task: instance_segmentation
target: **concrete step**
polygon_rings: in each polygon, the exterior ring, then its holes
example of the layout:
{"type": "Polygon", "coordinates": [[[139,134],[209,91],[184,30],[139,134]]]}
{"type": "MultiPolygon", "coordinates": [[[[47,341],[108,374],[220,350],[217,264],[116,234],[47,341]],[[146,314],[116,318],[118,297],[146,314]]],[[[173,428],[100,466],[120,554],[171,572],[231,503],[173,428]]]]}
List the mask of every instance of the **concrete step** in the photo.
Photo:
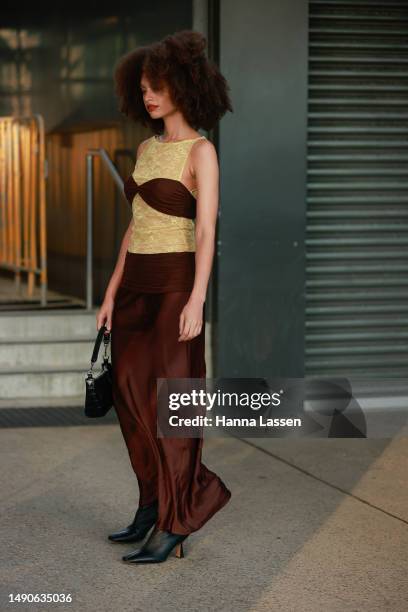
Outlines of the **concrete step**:
{"type": "MultiPolygon", "coordinates": [[[[51,398],[78,395],[85,392],[85,382],[86,374],[90,366],[89,362],[78,363],[74,366],[42,366],[33,364],[29,367],[0,367],[0,399],[37,398],[46,397],[51,398]]],[[[99,364],[95,364],[94,368],[96,372],[99,370],[99,364]]]]}
{"type": "Polygon", "coordinates": [[[85,402],[85,385],[84,388],[84,392],[79,395],[69,395],[62,397],[34,397],[6,398],[0,399],[0,409],[29,408],[50,408],[73,407],[83,407],[85,402]]]}
{"type": "MultiPolygon", "coordinates": [[[[43,366],[48,365],[53,365],[57,366],[64,365],[70,365],[74,366],[79,362],[90,361],[96,337],[96,331],[95,334],[88,334],[84,335],[60,337],[35,336],[25,339],[8,338],[0,342],[0,367],[25,367],[29,370],[32,364],[43,366]]],[[[104,350],[102,345],[99,352],[99,358],[101,359],[104,350]]]]}
{"type": "MultiPolygon", "coordinates": [[[[26,406],[45,405],[45,401],[54,403],[61,402],[63,406],[74,398],[83,398],[74,400],[74,405],[82,405],[85,395],[85,378],[90,365],[91,355],[97,334],[96,323],[96,309],[91,311],[81,310],[5,312],[0,312],[0,401],[7,406],[17,406],[21,403],[26,406]]],[[[99,356],[99,362],[94,367],[98,373],[103,354],[102,345],[99,356]]]]}
{"type": "Polygon", "coordinates": [[[97,331],[96,326],[96,314],[98,309],[94,309],[90,311],[82,310],[69,311],[65,310],[48,312],[40,311],[0,312],[0,342],[7,340],[26,340],[31,338],[46,337],[58,338],[92,336],[96,338],[97,331]]]}

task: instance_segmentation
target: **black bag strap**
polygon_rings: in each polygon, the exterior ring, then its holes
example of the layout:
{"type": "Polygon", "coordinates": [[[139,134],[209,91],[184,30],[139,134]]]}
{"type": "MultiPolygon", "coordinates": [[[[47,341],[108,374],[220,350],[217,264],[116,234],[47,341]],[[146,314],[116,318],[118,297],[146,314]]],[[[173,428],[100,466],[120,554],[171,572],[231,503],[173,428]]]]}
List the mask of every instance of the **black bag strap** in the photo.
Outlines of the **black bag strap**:
{"type": "Polygon", "coordinates": [[[95,343],[92,355],[91,360],[92,365],[97,361],[100,348],[103,339],[105,345],[109,344],[110,338],[110,332],[108,332],[106,326],[104,325],[98,330],[98,334],[95,343]]]}

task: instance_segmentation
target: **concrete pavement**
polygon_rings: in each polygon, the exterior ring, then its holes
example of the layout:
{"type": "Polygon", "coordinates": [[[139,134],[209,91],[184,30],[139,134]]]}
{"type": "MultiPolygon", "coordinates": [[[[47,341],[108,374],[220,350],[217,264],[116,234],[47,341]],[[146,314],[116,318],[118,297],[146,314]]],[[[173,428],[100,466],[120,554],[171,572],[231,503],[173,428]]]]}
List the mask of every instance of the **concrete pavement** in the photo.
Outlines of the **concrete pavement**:
{"type": "Polygon", "coordinates": [[[69,610],[77,612],[194,611],[216,610],[262,612],[406,611],[408,596],[408,546],[407,439],[377,440],[298,440],[214,438],[205,440],[203,462],[221,476],[232,492],[232,500],[201,529],[186,540],[184,560],[171,555],[164,564],[128,566],[121,562],[121,556],[139,545],[116,545],[107,541],[107,533],[130,523],[137,505],[138,489],[117,424],[84,426],[11,428],[0,430],[2,460],[1,489],[1,610],[69,610]],[[72,593],[73,603],[9,604],[9,593],[72,593]]]}

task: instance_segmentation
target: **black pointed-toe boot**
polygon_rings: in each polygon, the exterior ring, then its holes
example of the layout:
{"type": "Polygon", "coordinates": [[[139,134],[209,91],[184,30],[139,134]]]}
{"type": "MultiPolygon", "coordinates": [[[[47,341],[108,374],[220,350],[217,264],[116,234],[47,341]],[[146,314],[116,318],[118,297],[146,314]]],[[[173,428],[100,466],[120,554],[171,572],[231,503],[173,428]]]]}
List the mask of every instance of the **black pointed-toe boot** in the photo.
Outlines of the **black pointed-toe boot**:
{"type": "Polygon", "coordinates": [[[170,532],[161,530],[155,527],[148,539],[141,549],[133,552],[122,557],[123,561],[130,563],[157,563],[165,561],[172,550],[175,549],[176,557],[180,558],[184,557],[183,542],[189,535],[174,534],[170,532]]]}
{"type": "Polygon", "coordinates": [[[127,527],[117,532],[113,533],[108,536],[109,540],[122,543],[133,542],[142,540],[155,523],[158,516],[158,502],[157,500],[151,504],[139,507],[136,512],[133,522],[127,527]]]}

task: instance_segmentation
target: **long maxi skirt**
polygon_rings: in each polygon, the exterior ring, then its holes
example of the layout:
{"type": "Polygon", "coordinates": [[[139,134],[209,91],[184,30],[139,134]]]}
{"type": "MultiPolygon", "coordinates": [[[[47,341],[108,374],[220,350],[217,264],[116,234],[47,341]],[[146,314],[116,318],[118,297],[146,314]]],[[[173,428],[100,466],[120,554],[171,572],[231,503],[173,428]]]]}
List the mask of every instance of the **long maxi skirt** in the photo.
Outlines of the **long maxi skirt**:
{"type": "Polygon", "coordinates": [[[190,297],[194,273],[194,253],[168,253],[148,255],[127,252],[123,277],[116,294],[112,321],[111,348],[114,405],[139,488],[139,507],[158,500],[158,528],[178,534],[188,534],[199,529],[230,500],[231,493],[220,478],[201,462],[203,438],[175,438],[157,437],[157,378],[206,378],[205,351],[205,321],[199,335],[188,341],[178,341],[180,313],[190,297]]]}

